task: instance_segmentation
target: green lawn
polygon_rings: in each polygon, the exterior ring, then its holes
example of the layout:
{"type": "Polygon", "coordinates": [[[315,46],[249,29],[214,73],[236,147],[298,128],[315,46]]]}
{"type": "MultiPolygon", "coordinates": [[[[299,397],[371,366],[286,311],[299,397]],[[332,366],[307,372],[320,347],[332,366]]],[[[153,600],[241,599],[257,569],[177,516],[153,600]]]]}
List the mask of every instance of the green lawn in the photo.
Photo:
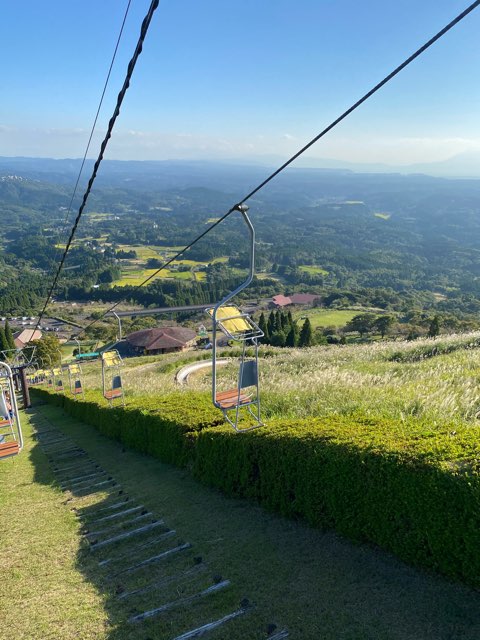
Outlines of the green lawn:
{"type": "MultiPolygon", "coordinates": [[[[30,422],[42,428],[60,428],[120,482],[125,492],[175,529],[175,544],[191,542],[192,550],[134,575],[108,580],[108,571],[98,565],[97,559],[115,556],[114,550],[98,555],[88,552],[72,507],[85,515],[110,500],[104,492],[82,498],[59,490],[45,456],[31,436],[31,426],[25,423],[26,447],[20,457],[0,462],[0,529],[2,533],[0,572],[4,601],[0,634],[1,640],[75,640],[173,640],[178,634],[237,609],[242,598],[248,598],[253,607],[243,616],[207,636],[213,640],[255,640],[267,637],[267,625],[277,625],[277,630],[288,628],[291,638],[306,640],[445,640],[455,638],[477,640],[480,635],[480,593],[408,567],[376,548],[350,544],[331,533],[326,533],[274,516],[244,501],[229,499],[196,483],[187,472],[164,465],[150,457],[123,450],[121,445],[99,435],[94,429],[67,416],[51,406],[36,408],[30,415],[30,422]],[[141,624],[128,624],[127,616],[192,592],[213,575],[230,580],[232,586],[220,593],[141,624]],[[135,588],[144,581],[178,575],[189,567],[194,557],[202,558],[201,578],[161,588],[149,596],[119,600],[116,593],[135,588]]],[[[134,557],[135,544],[118,547],[134,557]]],[[[116,572],[126,565],[115,563],[116,572]]]]}
{"type": "Polygon", "coordinates": [[[331,310],[316,308],[311,309],[296,311],[294,317],[300,321],[300,324],[302,318],[307,317],[309,318],[313,328],[330,326],[341,327],[345,326],[354,316],[358,315],[362,311],[342,310],[331,310]]]}
{"type": "Polygon", "coordinates": [[[299,270],[310,274],[311,275],[328,275],[328,271],[327,271],[320,267],[315,265],[299,265],[299,270]]]}

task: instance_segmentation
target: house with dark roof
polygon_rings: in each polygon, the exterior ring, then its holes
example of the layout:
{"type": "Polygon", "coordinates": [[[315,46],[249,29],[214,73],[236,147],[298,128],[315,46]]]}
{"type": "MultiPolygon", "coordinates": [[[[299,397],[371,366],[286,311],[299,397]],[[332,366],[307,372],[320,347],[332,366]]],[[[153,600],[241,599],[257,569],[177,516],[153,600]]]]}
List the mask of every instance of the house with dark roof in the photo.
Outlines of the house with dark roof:
{"type": "Polygon", "coordinates": [[[290,296],[291,304],[295,304],[304,305],[311,304],[320,297],[319,295],[304,293],[296,293],[290,296]]]}
{"type": "Polygon", "coordinates": [[[191,329],[180,327],[165,327],[161,328],[154,328],[137,331],[128,335],[125,339],[131,349],[136,353],[142,355],[152,355],[183,351],[193,346],[196,342],[197,337],[196,332],[191,329]]]}

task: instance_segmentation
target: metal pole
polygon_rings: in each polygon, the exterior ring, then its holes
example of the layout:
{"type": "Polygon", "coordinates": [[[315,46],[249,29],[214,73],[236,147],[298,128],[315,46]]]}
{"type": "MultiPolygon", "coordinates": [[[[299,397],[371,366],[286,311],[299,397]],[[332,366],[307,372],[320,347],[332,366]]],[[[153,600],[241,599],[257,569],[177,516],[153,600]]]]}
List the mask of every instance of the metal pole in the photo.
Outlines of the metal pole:
{"type": "Polygon", "coordinates": [[[31,404],[28,384],[26,376],[26,366],[20,366],[19,369],[19,377],[20,379],[22,396],[24,408],[25,409],[31,408],[31,404]]]}
{"type": "Polygon", "coordinates": [[[118,323],[118,341],[121,341],[122,339],[122,332],[121,319],[114,310],[112,313],[117,319],[118,323]]]}
{"type": "Polygon", "coordinates": [[[212,390],[213,402],[215,406],[219,406],[216,399],[216,351],[216,339],[217,313],[220,307],[222,306],[250,284],[254,276],[255,260],[255,231],[247,213],[248,209],[248,205],[240,205],[236,208],[241,214],[249,232],[250,238],[250,264],[249,273],[247,279],[233,291],[229,293],[219,302],[214,306],[212,315],[213,323],[213,328],[212,335],[213,340],[212,351],[212,390]]]}

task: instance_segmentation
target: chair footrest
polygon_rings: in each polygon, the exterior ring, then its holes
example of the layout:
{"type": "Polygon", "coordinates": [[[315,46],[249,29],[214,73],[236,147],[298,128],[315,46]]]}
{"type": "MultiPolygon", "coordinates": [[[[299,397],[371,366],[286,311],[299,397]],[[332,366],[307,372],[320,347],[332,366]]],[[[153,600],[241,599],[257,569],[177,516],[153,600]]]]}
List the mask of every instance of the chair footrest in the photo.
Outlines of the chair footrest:
{"type": "Polygon", "coordinates": [[[19,452],[19,444],[15,440],[11,442],[5,443],[0,444],[0,458],[2,458],[18,454],[19,452]]]}
{"type": "Polygon", "coordinates": [[[123,393],[122,390],[110,390],[105,392],[104,397],[107,399],[113,399],[117,398],[122,397],[123,393]]]}

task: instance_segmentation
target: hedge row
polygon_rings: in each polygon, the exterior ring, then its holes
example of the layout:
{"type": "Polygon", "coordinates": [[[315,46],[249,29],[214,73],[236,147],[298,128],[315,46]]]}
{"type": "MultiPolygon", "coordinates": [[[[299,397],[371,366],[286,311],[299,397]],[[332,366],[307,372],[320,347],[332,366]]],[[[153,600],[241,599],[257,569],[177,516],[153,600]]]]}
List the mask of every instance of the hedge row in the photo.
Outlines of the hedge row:
{"type": "Polygon", "coordinates": [[[190,468],[199,480],[230,495],[249,498],[282,515],[303,519],[313,526],[334,529],[353,540],[375,543],[413,564],[430,568],[478,587],[480,582],[480,472],[479,429],[430,428],[421,425],[408,429],[402,424],[359,416],[320,418],[276,423],[238,436],[223,425],[219,412],[213,409],[207,395],[198,393],[176,393],[158,398],[134,398],[127,407],[108,408],[99,394],[91,392],[83,402],[42,390],[34,390],[39,396],[64,408],[67,413],[98,428],[100,432],[130,447],[166,462],[190,468]]]}

